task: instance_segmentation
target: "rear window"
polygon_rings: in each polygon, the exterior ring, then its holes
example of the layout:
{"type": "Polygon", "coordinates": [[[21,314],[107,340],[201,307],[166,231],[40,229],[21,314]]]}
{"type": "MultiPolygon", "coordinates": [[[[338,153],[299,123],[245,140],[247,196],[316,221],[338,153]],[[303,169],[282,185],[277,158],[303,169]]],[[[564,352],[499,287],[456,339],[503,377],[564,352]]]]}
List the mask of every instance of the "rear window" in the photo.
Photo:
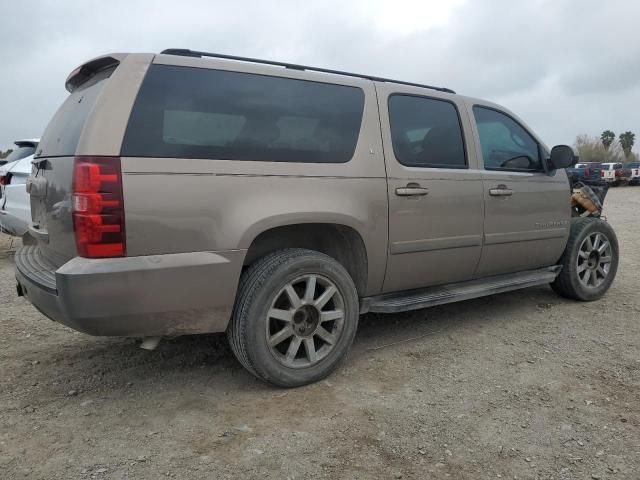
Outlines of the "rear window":
{"type": "Polygon", "coordinates": [[[6,158],[0,160],[4,160],[7,164],[27,157],[35,153],[35,146],[21,146],[23,147],[18,147],[11,152],[6,158]]]}
{"type": "Polygon", "coordinates": [[[89,80],[72,92],[56,113],[48,125],[41,139],[38,150],[38,156],[70,156],[74,155],[84,126],[94,106],[99,95],[115,68],[116,67],[99,72],[89,80]]]}
{"type": "Polygon", "coordinates": [[[133,108],[122,146],[121,156],[248,160],[283,162],[341,163],[349,161],[353,156],[359,135],[364,105],[364,94],[361,88],[260,75],[205,69],[159,65],[152,65],[147,74],[133,108]]]}

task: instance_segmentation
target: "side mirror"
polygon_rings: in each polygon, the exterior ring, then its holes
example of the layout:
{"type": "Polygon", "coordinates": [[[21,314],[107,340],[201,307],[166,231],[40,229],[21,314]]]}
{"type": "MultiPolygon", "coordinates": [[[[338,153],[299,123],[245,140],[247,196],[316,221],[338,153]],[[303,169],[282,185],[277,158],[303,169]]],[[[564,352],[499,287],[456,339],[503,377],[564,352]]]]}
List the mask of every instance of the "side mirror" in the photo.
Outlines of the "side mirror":
{"type": "Polygon", "coordinates": [[[577,163],[578,157],[574,153],[572,148],[566,145],[556,145],[551,150],[549,162],[552,169],[564,169],[572,166],[577,163]]]}

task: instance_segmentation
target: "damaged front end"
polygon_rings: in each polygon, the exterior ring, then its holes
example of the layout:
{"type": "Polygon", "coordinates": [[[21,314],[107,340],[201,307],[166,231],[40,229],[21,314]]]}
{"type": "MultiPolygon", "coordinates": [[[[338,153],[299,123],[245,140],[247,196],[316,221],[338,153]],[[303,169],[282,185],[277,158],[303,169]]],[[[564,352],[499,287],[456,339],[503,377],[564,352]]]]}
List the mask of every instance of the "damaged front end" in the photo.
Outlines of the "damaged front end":
{"type": "Polygon", "coordinates": [[[605,182],[574,181],[571,186],[571,201],[572,217],[600,217],[602,213],[604,201],[610,186],[605,182]]]}

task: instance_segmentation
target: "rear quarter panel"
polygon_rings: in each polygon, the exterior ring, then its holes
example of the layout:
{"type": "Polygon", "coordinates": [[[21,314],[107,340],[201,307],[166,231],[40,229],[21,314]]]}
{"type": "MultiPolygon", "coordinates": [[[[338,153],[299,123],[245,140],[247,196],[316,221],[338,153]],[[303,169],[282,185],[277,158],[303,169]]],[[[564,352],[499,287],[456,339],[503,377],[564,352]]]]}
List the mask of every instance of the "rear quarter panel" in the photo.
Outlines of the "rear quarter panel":
{"type": "MultiPolygon", "coordinates": [[[[375,91],[372,82],[323,76],[322,81],[352,85],[364,89],[365,105],[360,133],[354,156],[349,162],[328,164],[287,162],[240,161],[207,159],[123,157],[122,162],[128,255],[150,255],[184,252],[246,250],[259,234],[274,227],[305,223],[330,223],[348,226],[357,231],[363,239],[368,259],[367,294],[378,293],[382,287],[386,263],[388,229],[387,188],[375,91]]],[[[217,68],[319,81],[308,73],[292,70],[276,70],[258,65],[213,61],[217,68]]],[[[203,66],[202,60],[159,55],[155,61],[160,63],[203,66]]]]}

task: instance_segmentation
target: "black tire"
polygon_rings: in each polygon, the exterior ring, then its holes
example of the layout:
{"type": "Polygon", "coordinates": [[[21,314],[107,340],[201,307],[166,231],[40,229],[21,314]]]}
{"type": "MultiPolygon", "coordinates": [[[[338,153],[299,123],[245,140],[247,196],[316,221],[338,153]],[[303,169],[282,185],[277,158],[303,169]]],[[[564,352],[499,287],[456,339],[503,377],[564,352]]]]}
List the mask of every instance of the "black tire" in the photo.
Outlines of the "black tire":
{"type": "MultiPolygon", "coordinates": [[[[342,265],[332,258],[319,252],[303,249],[285,249],[267,255],[253,263],[242,275],[234,310],[227,332],[232,351],[244,367],[261,380],[282,387],[295,387],[315,382],[329,375],[346,356],[356,333],[359,316],[359,301],[354,282],[342,265]],[[300,328],[294,321],[294,316],[298,315],[298,310],[309,307],[312,311],[311,304],[294,307],[293,301],[288,307],[275,307],[276,303],[292,297],[286,292],[287,287],[300,288],[295,282],[299,278],[307,286],[311,277],[319,279],[313,281],[314,292],[319,292],[316,302],[320,302],[320,298],[330,287],[320,285],[320,281],[334,287],[337,292],[329,301],[329,307],[334,304],[332,312],[323,312],[323,306],[317,307],[316,329],[325,324],[322,315],[342,311],[343,315],[336,330],[337,320],[330,326],[333,343],[323,344],[315,355],[313,364],[309,348],[315,352],[315,343],[325,341],[311,330],[304,333],[297,331],[305,325],[312,329],[313,316],[311,311],[300,328]],[[282,346],[268,345],[276,335],[270,336],[271,322],[277,322],[279,318],[269,316],[275,310],[282,312],[293,312],[291,318],[282,324],[283,330],[290,326],[296,331],[282,343],[289,341],[285,354],[275,349],[282,346]],[[307,359],[291,358],[287,355],[296,337],[302,339],[298,346],[303,349],[302,354],[307,359]],[[324,357],[317,359],[321,350],[325,349],[324,357]],[[309,347],[307,343],[309,336],[313,345],[309,347]],[[333,302],[339,302],[340,309],[333,302]],[[303,365],[292,365],[297,362],[303,365]]],[[[303,302],[307,301],[306,294],[297,299],[303,302]]],[[[313,292],[311,299],[316,298],[313,292]]],[[[297,316],[295,321],[301,321],[297,316]]]]}
{"type": "MultiPolygon", "coordinates": [[[[559,263],[562,267],[561,272],[551,286],[555,292],[564,297],[582,301],[592,301],[601,298],[609,289],[616,275],[619,257],[619,249],[616,235],[612,227],[606,222],[599,218],[572,218],[570,235],[565,251],[559,263]],[[587,237],[592,238],[597,234],[604,236],[610,245],[610,260],[608,269],[602,279],[600,273],[595,273],[595,263],[601,266],[605,264],[599,264],[601,257],[593,253],[585,258],[586,252],[580,250],[586,246],[587,237]],[[586,281],[594,280],[594,285],[585,284],[585,276],[587,272],[589,276],[586,281]],[[591,275],[596,275],[595,279],[591,279],[591,275]],[[594,263],[594,269],[589,266],[594,263]],[[586,272],[589,268],[594,271],[586,272]],[[597,257],[592,260],[593,254],[597,257]]],[[[605,259],[609,257],[602,255],[605,259]]]]}

